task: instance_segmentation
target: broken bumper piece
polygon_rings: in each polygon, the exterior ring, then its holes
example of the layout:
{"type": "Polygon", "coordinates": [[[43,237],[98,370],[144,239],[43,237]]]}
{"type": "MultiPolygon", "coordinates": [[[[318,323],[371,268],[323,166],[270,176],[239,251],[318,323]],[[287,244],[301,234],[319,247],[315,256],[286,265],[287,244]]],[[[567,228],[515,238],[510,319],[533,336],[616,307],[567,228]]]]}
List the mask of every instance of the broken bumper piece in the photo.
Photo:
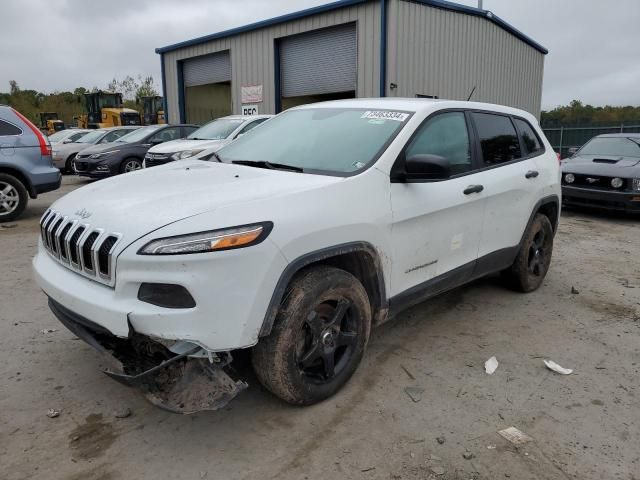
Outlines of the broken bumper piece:
{"type": "Polygon", "coordinates": [[[210,353],[195,345],[179,354],[175,354],[161,344],[130,329],[129,337],[125,339],[116,337],[104,328],[72,312],[50,298],[49,307],[58,319],[73,333],[102,354],[109,366],[104,373],[123,384],[140,389],[148,400],[155,405],[171,412],[187,414],[205,410],[216,410],[224,407],[248,385],[243,381],[231,379],[230,374],[231,353],[210,353]]]}

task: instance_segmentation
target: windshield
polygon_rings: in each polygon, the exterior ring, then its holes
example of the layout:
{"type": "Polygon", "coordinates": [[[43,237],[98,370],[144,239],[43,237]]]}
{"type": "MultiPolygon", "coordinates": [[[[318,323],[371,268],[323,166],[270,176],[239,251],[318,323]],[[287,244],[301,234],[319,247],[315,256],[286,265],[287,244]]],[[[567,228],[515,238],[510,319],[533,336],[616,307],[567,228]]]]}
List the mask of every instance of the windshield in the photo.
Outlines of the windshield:
{"type": "Polygon", "coordinates": [[[208,123],[196,130],[187,137],[188,139],[203,140],[220,140],[225,139],[239,126],[245,121],[241,119],[223,119],[218,119],[208,123]]]}
{"type": "Polygon", "coordinates": [[[75,141],[78,143],[94,143],[100,139],[107,131],[105,130],[96,130],[88,133],[75,141]]]}
{"type": "Polygon", "coordinates": [[[48,136],[50,142],[53,143],[60,141],[71,135],[68,130],[62,130],[48,136]]]}
{"type": "Polygon", "coordinates": [[[360,170],[374,162],[382,151],[395,137],[410,117],[411,113],[383,110],[348,109],[332,108],[291,110],[279,115],[243,136],[217,153],[224,162],[266,162],[300,168],[317,173],[346,174],[360,170]]]}
{"type": "Polygon", "coordinates": [[[133,143],[138,142],[142,140],[150,134],[162,127],[160,126],[147,126],[149,127],[140,128],[135,130],[130,133],[124,135],[117,140],[117,142],[129,143],[133,143]]]}
{"type": "Polygon", "coordinates": [[[623,137],[596,137],[591,140],[579,150],[578,155],[595,155],[618,156],[640,157],[640,139],[627,138],[623,137]]]}

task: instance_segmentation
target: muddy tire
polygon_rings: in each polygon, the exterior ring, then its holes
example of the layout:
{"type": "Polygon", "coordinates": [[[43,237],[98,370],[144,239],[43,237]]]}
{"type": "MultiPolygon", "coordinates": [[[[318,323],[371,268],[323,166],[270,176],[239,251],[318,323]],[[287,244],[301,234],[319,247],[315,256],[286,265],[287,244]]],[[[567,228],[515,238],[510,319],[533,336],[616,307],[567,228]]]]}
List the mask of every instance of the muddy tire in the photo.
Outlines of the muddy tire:
{"type": "Polygon", "coordinates": [[[371,310],[367,293],[358,279],[344,270],[327,266],[308,268],[294,277],[287,290],[270,335],[261,339],[252,352],[252,363],[259,381],[271,392],[288,403],[299,405],[310,405],[330,397],[346,383],[359,365],[368,341],[371,327],[371,310]]]}
{"type": "Polygon", "coordinates": [[[0,173],[0,223],[14,220],[23,212],[26,207],[28,200],[28,193],[23,183],[11,175],[0,173]]]}
{"type": "Polygon", "coordinates": [[[551,260],[553,248],[553,228],[548,218],[541,214],[536,214],[524,237],[520,250],[512,266],[503,273],[508,287],[521,292],[527,293],[536,290],[542,283],[548,270],[551,260]]]}

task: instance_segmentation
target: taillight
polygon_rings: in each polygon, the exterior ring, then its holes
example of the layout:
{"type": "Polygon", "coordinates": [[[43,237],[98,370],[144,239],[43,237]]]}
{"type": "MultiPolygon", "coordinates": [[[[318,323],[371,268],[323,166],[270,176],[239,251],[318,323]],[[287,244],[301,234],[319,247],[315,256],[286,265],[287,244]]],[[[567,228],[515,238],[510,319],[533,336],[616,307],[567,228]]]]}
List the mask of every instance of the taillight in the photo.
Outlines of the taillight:
{"type": "Polygon", "coordinates": [[[562,153],[558,152],[555,154],[557,155],[557,159],[560,164],[561,161],[561,154],[562,153]]]}
{"type": "Polygon", "coordinates": [[[47,141],[42,133],[34,124],[18,111],[14,109],[12,109],[15,114],[29,127],[36,136],[38,140],[40,148],[41,155],[50,156],[52,153],[51,145],[47,141]]]}

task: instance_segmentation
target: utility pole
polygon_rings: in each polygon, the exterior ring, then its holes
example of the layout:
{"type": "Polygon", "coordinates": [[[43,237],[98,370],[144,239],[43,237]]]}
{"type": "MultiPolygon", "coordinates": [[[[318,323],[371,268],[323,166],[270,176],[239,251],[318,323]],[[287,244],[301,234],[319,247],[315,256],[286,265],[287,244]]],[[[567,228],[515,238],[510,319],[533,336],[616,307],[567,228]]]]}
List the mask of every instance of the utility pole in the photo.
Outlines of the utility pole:
{"type": "Polygon", "coordinates": [[[478,0],[478,7],[479,9],[483,9],[483,0],[478,0]]]}

